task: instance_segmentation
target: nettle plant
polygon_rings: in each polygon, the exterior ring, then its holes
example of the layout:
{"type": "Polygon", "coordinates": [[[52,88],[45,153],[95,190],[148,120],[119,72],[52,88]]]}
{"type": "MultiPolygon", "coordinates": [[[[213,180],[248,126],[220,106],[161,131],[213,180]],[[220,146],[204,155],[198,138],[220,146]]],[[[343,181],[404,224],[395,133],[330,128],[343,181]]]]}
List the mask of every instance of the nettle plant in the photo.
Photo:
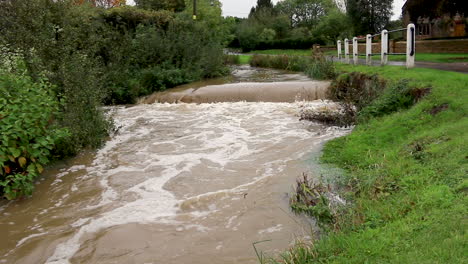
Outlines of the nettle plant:
{"type": "Polygon", "coordinates": [[[67,130],[54,125],[54,118],[59,112],[60,103],[52,93],[52,88],[45,78],[35,82],[30,77],[20,74],[13,74],[0,71],[0,195],[10,200],[19,198],[32,193],[35,179],[43,170],[43,166],[49,162],[51,151],[57,141],[70,135],[67,130]]]}

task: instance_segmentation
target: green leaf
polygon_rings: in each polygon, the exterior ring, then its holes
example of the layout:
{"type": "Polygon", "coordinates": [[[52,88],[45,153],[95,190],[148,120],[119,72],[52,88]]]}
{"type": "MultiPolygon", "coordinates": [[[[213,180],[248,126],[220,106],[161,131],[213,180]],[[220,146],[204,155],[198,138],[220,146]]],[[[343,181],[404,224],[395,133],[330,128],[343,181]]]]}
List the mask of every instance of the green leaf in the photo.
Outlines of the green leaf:
{"type": "Polygon", "coordinates": [[[36,167],[34,163],[30,163],[32,164],[28,165],[27,170],[29,172],[35,172],[36,171],[36,167]]]}
{"type": "Polygon", "coordinates": [[[18,149],[16,149],[10,148],[10,150],[14,158],[17,158],[21,155],[21,151],[18,149]]]}
{"type": "Polygon", "coordinates": [[[27,164],[27,162],[26,158],[22,157],[18,158],[18,162],[22,168],[23,167],[27,164]]]}
{"type": "Polygon", "coordinates": [[[44,169],[43,169],[42,165],[38,164],[36,164],[37,171],[40,173],[42,173],[44,169]]]}

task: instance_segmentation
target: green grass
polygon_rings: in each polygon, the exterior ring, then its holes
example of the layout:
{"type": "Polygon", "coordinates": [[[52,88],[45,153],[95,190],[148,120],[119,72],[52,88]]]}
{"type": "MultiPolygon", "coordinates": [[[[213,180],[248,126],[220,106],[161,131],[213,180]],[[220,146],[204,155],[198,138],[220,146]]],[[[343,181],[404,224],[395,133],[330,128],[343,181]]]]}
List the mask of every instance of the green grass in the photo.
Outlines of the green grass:
{"type": "Polygon", "coordinates": [[[248,54],[252,54],[271,55],[280,55],[299,56],[311,56],[311,49],[307,49],[303,50],[300,49],[294,50],[295,49],[291,50],[274,49],[270,50],[255,50],[248,53],[248,54]]]}
{"type": "MultiPolygon", "coordinates": [[[[415,61],[426,62],[448,63],[459,62],[468,62],[468,54],[464,53],[464,54],[438,53],[432,54],[434,53],[416,53],[415,61]]],[[[389,55],[389,61],[406,61],[406,55],[389,55]]],[[[332,56],[337,56],[337,51],[328,51],[324,54],[332,56]]],[[[375,60],[380,60],[381,55],[377,55],[372,57],[374,61],[375,60]]],[[[365,58],[364,53],[358,57],[365,58]]]]}
{"type": "MultiPolygon", "coordinates": [[[[434,62],[444,63],[459,62],[468,62],[468,54],[440,54],[420,53],[416,53],[415,61],[434,62]]],[[[395,61],[404,61],[406,60],[406,56],[402,55],[390,55],[388,60],[395,61]]],[[[380,56],[375,57],[380,60],[380,56]]]]}
{"type": "Polygon", "coordinates": [[[468,259],[467,234],[468,222],[467,218],[468,160],[468,75],[458,73],[418,68],[408,70],[402,67],[389,66],[383,67],[372,67],[337,64],[338,71],[357,71],[372,74],[378,74],[390,81],[409,79],[411,85],[422,87],[432,87],[432,92],[412,108],[374,119],[358,125],[350,135],[330,141],[325,146],[322,161],[333,164],[345,170],[344,183],[348,184],[349,191],[345,195],[352,204],[348,213],[344,214],[340,222],[341,230],[330,233],[314,243],[309,249],[307,245],[298,246],[285,255],[284,263],[467,263],[468,259]],[[437,107],[445,104],[449,107],[436,114],[429,113],[437,107]],[[295,261],[288,256],[297,256],[295,261]]]}
{"type": "Polygon", "coordinates": [[[251,59],[252,55],[238,55],[239,57],[239,63],[242,64],[249,64],[249,63],[251,59]]]}
{"type": "MultiPolygon", "coordinates": [[[[429,53],[416,53],[416,61],[427,62],[449,63],[454,62],[468,62],[468,54],[464,53],[460,54],[452,53],[435,53],[437,54],[429,53]]],[[[272,50],[257,50],[249,52],[248,54],[276,55],[285,55],[308,56],[312,55],[310,49],[302,50],[288,50],[274,49],[272,50]]],[[[406,61],[406,56],[404,55],[389,55],[389,61],[406,61]]],[[[325,55],[333,56],[337,56],[337,51],[332,50],[324,52],[325,55]]],[[[373,60],[380,60],[380,55],[376,55],[378,56],[373,56],[373,60]]],[[[365,55],[360,55],[360,57],[365,57],[365,55]]]]}

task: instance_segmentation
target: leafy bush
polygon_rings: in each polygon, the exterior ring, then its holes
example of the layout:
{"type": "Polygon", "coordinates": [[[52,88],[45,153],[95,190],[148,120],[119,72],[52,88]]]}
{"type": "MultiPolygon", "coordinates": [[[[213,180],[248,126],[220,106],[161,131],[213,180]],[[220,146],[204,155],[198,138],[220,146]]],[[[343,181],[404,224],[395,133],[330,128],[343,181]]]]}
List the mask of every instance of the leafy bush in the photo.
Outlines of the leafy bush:
{"type": "Polygon", "coordinates": [[[67,139],[69,135],[66,129],[57,127],[55,119],[59,113],[60,104],[51,92],[52,90],[46,79],[41,79],[36,84],[30,77],[23,75],[15,75],[8,73],[0,72],[0,190],[0,194],[8,199],[15,199],[32,193],[34,179],[43,171],[43,166],[49,162],[51,152],[58,141],[67,139]]]}
{"type": "Polygon", "coordinates": [[[167,11],[151,11],[130,7],[123,7],[107,9],[93,7],[89,5],[77,5],[69,1],[35,0],[19,0],[9,3],[0,2],[0,43],[3,53],[19,53],[26,63],[28,75],[34,79],[45,74],[53,85],[54,93],[65,100],[61,109],[62,115],[57,120],[61,126],[69,128],[72,133],[71,137],[60,141],[54,153],[59,156],[73,155],[84,148],[99,146],[107,135],[110,125],[100,109],[101,104],[134,103],[138,96],[192,81],[208,77],[218,76],[227,72],[223,64],[222,35],[209,29],[213,26],[203,21],[194,22],[187,17],[167,11]]]}

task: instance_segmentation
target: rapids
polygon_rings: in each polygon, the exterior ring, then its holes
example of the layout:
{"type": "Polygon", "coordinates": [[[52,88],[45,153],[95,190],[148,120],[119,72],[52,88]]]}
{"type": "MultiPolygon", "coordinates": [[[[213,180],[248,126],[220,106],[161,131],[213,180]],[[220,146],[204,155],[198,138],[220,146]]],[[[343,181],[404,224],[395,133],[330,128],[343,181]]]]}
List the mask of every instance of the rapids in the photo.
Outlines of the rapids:
{"type": "Polygon", "coordinates": [[[118,130],[101,149],[95,152],[86,152],[77,157],[52,166],[39,178],[34,196],[18,201],[0,203],[0,263],[195,263],[258,263],[252,244],[259,241],[265,241],[256,245],[259,251],[274,254],[288,247],[296,239],[307,239],[311,234],[312,222],[291,213],[288,206],[288,197],[297,176],[314,169],[314,161],[325,141],[346,134],[348,130],[299,121],[297,113],[304,104],[311,108],[325,107],[331,103],[324,101],[286,103],[258,102],[229,102],[194,104],[181,103],[177,104],[160,103],[113,107],[108,110],[114,119],[118,130]]]}

